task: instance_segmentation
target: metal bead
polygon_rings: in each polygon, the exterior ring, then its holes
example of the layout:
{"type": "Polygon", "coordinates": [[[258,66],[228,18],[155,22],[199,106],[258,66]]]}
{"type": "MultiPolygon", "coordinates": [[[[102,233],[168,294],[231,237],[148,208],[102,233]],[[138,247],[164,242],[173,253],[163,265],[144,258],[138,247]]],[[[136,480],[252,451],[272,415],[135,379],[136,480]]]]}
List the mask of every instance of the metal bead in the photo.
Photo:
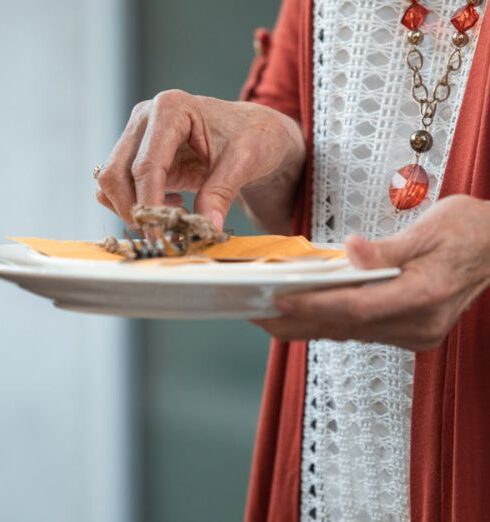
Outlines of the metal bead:
{"type": "Polygon", "coordinates": [[[414,151],[418,153],[423,153],[428,151],[432,148],[433,144],[433,140],[432,136],[428,131],[424,130],[418,130],[411,135],[410,142],[411,146],[414,151]]]}
{"type": "Polygon", "coordinates": [[[422,32],[418,30],[410,30],[407,37],[410,44],[415,45],[422,43],[424,36],[422,32]]]}
{"type": "Polygon", "coordinates": [[[464,33],[457,32],[453,34],[452,41],[454,46],[458,48],[461,48],[467,45],[469,41],[469,39],[468,34],[464,33]]]}

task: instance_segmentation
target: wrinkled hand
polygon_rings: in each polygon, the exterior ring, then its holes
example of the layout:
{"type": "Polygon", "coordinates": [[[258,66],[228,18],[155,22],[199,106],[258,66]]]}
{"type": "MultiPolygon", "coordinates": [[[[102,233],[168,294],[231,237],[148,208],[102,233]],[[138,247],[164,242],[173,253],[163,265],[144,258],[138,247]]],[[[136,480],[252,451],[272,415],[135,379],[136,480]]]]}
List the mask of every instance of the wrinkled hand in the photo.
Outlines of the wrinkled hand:
{"type": "Polygon", "coordinates": [[[97,195],[99,202],[113,210],[131,225],[131,209],[135,203],[151,205],[178,204],[182,201],[178,195],[170,195],[166,201],[166,193],[185,191],[196,192],[195,211],[209,217],[220,230],[231,203],[243,186],[265,178],[289,172],[300,172],[304,159],[304,141],[298,125],[294,120],[272,109],[251,103],[223,101],[174,90],[160,93],[152,100],[140,103],[133,110],[125,130],[97,178],[100,189],[97,195]]]}
{"type": "Polygon", "coordinates": [[[285,315],[280,318],[255,322],[275,336],[283,340],[328,338],[336,340],[358,339],[364,341],[391,344],[417,351],[425,351],[439,346],[459,317],[482,291],[490,285],[490,203],[466,196],[452,196],[437,203],[414,224],[402,232],[386,240],[369,242],[359,237],[350,238],[347,244],[350,260],[360,268],[401,267],[403,272],[399,278],[376,285],[327,290],[285,296],[277,300],[277,307],[285,315]]]}

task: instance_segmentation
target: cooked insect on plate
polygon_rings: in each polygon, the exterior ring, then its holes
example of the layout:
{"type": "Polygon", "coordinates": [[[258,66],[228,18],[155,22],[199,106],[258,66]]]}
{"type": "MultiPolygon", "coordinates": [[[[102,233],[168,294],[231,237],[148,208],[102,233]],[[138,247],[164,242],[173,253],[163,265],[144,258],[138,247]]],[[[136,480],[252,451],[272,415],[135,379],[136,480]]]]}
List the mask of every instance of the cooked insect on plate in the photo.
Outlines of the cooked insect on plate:
{"type": "Polygon", "coordinates": [[[142,205],[136,205],[132,212],[133,219],[142,238],[133,239],[126,233],[126,241],[122,242],[113,237],[108,237],[98,244],[108,252],[122,255],[129,260],[153,258],[158,257],[174,257],[200,253],[204,248],[229,240],[229,235],[218,230],[211,221],[200,215],[190,213],[182,207],[159,206],[153,207],[142,205]]]}

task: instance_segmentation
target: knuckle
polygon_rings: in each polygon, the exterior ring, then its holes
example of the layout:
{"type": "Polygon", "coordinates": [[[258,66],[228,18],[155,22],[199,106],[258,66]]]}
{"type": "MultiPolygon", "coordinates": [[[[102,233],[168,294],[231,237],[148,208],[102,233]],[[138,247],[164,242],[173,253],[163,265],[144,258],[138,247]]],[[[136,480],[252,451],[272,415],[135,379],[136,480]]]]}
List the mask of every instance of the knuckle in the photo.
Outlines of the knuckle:
{"type": "Polygon", "coordinates": [[[214,185],[203,191],[204,195],[207,197],[212,197],[224,206],[228,206],[233,200],[235,196],[235,190],[231,186],[225,185],[214,185]]]}
{"type": "Polygon", "coordinates": [[[189,97],[189,94],[182,90],[176,89],[170,89],[172,90],[163,91],[157,94],[154,98],[154,103],[158,108],[162,108],[173,107],[180,104],[189,97]]]}
{"type": "Polygon", "coordinates": [[[100,173],[97,178],[97,183],[98,181],[99,186],[103,192],[112,192],[118,183],[118,171],[115,166],[106,166],[100,173]]]}
{"type": "Polygon", "coordinates": [[[131,112],[131,117],[136,117],[143,113],[146,109],[148,105],[148,101],[146,100],[138,103],[134,106],[131,112]]]}
{"type": "Polygon", "coordinates": [[[156,169],[160,169],[160,166],[153,160],[147,157],[139,158],[134,161],[132,165],[132,169],[131,169],[134,180],[140,179],[146,176],[150,172],[156,169]]]}

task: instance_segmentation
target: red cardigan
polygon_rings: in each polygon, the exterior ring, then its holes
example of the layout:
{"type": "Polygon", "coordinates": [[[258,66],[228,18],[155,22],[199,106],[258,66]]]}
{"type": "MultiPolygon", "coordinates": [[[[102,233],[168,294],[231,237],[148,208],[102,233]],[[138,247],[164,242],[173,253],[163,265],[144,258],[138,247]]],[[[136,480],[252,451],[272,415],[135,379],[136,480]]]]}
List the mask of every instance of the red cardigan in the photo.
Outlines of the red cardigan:
{"type": "MultiPolygon", "coordinates": [[[[462,318],[438,350],[417,355],[416,364],[412,421],[410,489],[412,522],[481,522],[490,520],[490,458],[490,291],[486,291],[462,318]]],[[[306,370],[306,344],[302,342],[280,343],[274,341],[272,345],[254,455],[245,520],[249,522],[298,522],[300,518],[300,473],[302,428],[306,370]]],[[[253,65],[249,79],[242,92],[242,98],[272,107],[302,122],[309,151],[309,158],[297,200],[295,233],[310,235],[312,118],[312,0],[285,0],[272,38],[264,29],[257,32],[257,43],[262,52],[253,65]]],[[[462,193],[490,200],[490,13],[483,18],[479,40],[445,174],[441,197],[451,194],[462,193]]]]}

